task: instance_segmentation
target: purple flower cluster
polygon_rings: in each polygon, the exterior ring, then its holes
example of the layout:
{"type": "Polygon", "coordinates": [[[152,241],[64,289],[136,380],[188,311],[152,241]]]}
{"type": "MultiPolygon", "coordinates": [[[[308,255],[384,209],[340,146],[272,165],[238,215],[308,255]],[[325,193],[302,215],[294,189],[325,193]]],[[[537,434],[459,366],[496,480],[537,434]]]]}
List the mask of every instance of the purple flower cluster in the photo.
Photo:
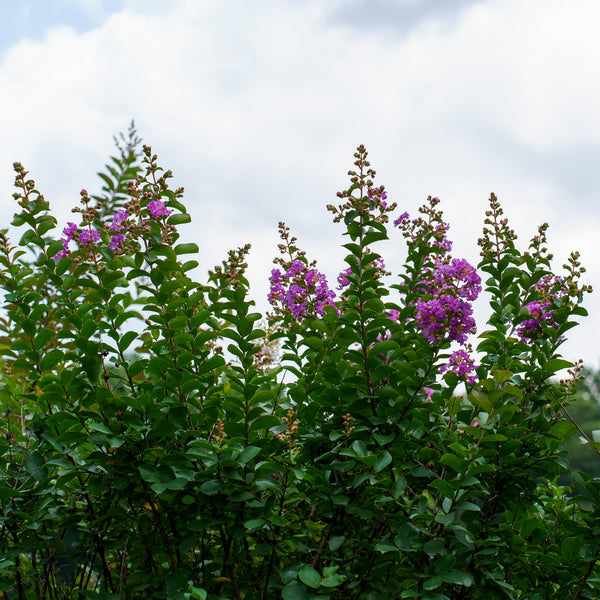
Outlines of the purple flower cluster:
{"type": "Polygon", "coordinates": [[[119,232],[126,226],[122,223],[129,218],[127,211],[123,209],[119,209],[113,217],[111,225],[109,230],[119,232]]]}
{"type": "Polygon", "coordinates": [[[337,308],[334,302],[336,293],[329,289],[326,277],[315,269],[309,268],[303,261],[295,260],[291,264],[284,274],[278,269],[273,269],[269,280],[271,285],[268,297],[269,302],[277,308],[289,310],[297,321],[301,321],[305,317],[312,315],[323,315],[326,306],[337,308]]]}
{"type": "Polygon", "coordinates": [[[87,245],[94,246],[100,239],[100,235],[98,231],[89,229],[84,229],[80,232],[78,242],[80,246],[89,246],[87,245]]]}
{"type": "Polygon", "coordinates": [[[544,325],[552,326],[556,325],[553,316],[554,311],[550,308],[551,302],[544,302],[534,301],[527,304],[526,307],[531,317],[522,322],[517,329],[517,334],[522,342],[531,342],[541,330],[544,325]]]}
{"type": "Polygon", "coordinates": [[[435,262],[435,270],[432,274],[430,289],[437,290],[450,290],[459,297],[469,301],[474,301],[478,296],[481,291],[481,279],[474,268],[465,259],[454,259],[449,263],[445,263],[438,259],[435,262]]]}
{"type": "Polygon", "coordinates": [[[156,219],[162,216],[170,216],[171,212],[165,205],[162,201],[157,199],[149,202],[146,207],[150,212],[152,218],[156,219]]]}
{"type": "Polygon", "coordinates": [[[461,344],[467,340],[468,335],[476,331],[475,321],[472,315],[472,309],[469,303],[453,296],[442,296],[425,302],[419,301],[417,305],[416,319],[427,340],[433,343],[446,339],[450,341],[456,341],[461,344]]]}
{"type": "Polygon", "coordinates": [[[443,340],[456,341],[461,344],[465,343],[468,335],[476,331],[475,321],[472,315],[472,308],[470,303],[476,299],[481,290],[481,279],[472,266],[466,260],[454,259],[449,263],[444,263],[438,259],[435,263],[435,272],[425,272],[426,278],[423,282],[423,288],[430,299],[417,301],[415,318],[426,339],[433,343],[439,342],[443,340]]]}
{"type": "Polygon", "coordinates": [[[63,247],[63,249],[56,254],[54,258],[59,260],[65,256],[69,255],[69,243],[76,235],[78,231],[77,225],[71,222],[69,222],[63,230],[63,236],[61,240],[63,247]]]}
{"type": "Polygon", "coordinates": [[[439,223],[435,230],[436,238],[433,242],[433,245],[441,250],[446,253],[452,251],[452,241],[448,240],[445,233],[449,230],[449,223],[439,223]]]}
{"type": "Polygon", "coordinates": [[[476,367],[473,360],[465,350],[459,349],[451,354],[449,361],[447,364],[440,367],[440,372],[450,371],[455,373],[462,378],[466,378],[467,384],[471,385],[475,383],[477,379],[475,372],[476,367]]]}
{"type": "Polygon", "coordinates": [[[407,212],[403,212],[393,223],[395,227],[397,227],[401,225],[404,222],[409,220],[409,213],[407,212]]]}
{"type": "MultiPolygon", "coordinates": [[[[125,209],[120,209],[113,215],[109,230],[111,237],[108,247],[113,253],[121,253],[128,237],[131,237],[134,226],[132,219],[132,215],[125,209]]],[[[73,223],[69,222],[63,231],[63,237],[61,238],[63,249],[54,256],[58,261],[70,253],[69,246],[69,241],[74,240],[78,243],[80,247],[93,246],[97,245],[101,239],[100,232],[91,228],[81,230],[73,223]]],[[[146,207],[153,219],[169,216],[172,211],[167,209],[163,201],[159,200],[149,201],[146,207]]],[[[143,226],[144,222],[140,220],[136,227],[143,226]]]]}
{"type": "Polygon", "coordinates": [[[338,286],[337,290],[342,290],[350,284],[350,279],[349,281],[348,276],[352,274],[352,269],[349,267],[343,271],[339,274],[337,278],[338,286]]]}
{"type": "Polygon", "coordinates": [[[543,327],[548,326],[553,327],[557,326],[554,317],[554,308],[555,304],[568,294],[564,280],[560,277],[548,274],[541,278],[536,284],[535,289],[540,299],[527,303],[525,307],[529,313],[530,317],[519,324],[517,330],[517,334],[522,342],[531,343],[541,331],[543,327]]]}

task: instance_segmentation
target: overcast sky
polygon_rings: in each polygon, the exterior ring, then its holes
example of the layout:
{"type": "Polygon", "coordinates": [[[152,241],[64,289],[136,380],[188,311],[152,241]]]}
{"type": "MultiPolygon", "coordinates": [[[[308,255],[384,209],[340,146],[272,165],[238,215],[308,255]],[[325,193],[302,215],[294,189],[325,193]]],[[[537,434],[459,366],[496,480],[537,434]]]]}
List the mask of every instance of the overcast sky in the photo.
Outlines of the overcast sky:
{"type": "MultiPolygon", "coordinates": [[[[135,119],[139,134],[175,175],[174,186],[184,185],[193,225],[182,229],[182,238],[199,243],[203,270],[222,260],[228,248],[253,243],[250,274],[259,306],[265,309],[266,282],[277,243],[276,224],[284,219],[333,284],[343,265],[337,227],[331,223],[325,208],[345,186],[355,146],[365,144],[378,177],[400,209],[413,214],[428,195],[439,196],[455,243],[453,255],[478,262],[477,241],[490,192],[497,193],[524,249],[540,223],[549,222],[549,242],[559,272],[570,250],[578,249],[588,270],[586,281],[599,289],[585,300],[590,315],[564,348],[565,357],[599,367],[600,302],[600,35],[600,2],[594,0],[155,0],[27,0],[0,3],[0,133],[0,222],[8,226],[12,213],[12,162],[23,162],[52,206],[63,228],[82,188],[96,193],[101,185],[96,175],[114,150],[112,137],[135,119]]],[[[405,252],[400,234],[381,249],[391,267],[398,270],[405,252]]]]}

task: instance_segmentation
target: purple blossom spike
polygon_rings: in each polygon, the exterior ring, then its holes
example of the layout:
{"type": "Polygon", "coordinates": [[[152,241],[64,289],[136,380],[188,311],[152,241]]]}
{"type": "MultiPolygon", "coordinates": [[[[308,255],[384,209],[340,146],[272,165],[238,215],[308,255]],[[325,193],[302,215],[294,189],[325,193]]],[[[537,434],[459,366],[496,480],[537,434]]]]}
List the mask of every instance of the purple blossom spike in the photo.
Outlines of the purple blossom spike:
{"type": "Polygon", "coordinates": [[[112,223],[110,227],[111,232],[112,230],[117,232],[123,230],[123,224],[122,226],[123,221],[127,220],[129,216],[127,212],[123,209],[119,209],[115,214],[112,220],[112,223]]]}
{"type": "Polygon", "coordinates": [[[95,245],[100,240],[100,236],[99,232],[95,230],[85,229],[79,235],[78,241],[80,246],[95,245]]]}
{"type": "Polygon", "coordinates": [[[456,373],[460,378],[465,378],[468,385],[472,385],[477,381],[477,377],[474,372],[476,368],[474,361],[466,351],[462,350],[457,350],[451,354],[448,364],[444,365],[440,368],[440,372],[450,371],[456,373]]]}
{"type": "Polygon", "coordinates": [[[152,201],[148,202],[146,208],[150,211],[151,217],[155,219],[162,216],[169,216],[172,211],[167,209],[163,201],[157,199],[152,201]]]}
{"type": "Polygon", "coordinates": [[[126,240],[125,234],[119,233],[111,237],[108,247],[112,252],[118,253],[122,251],[123,245],[126,240]]]}

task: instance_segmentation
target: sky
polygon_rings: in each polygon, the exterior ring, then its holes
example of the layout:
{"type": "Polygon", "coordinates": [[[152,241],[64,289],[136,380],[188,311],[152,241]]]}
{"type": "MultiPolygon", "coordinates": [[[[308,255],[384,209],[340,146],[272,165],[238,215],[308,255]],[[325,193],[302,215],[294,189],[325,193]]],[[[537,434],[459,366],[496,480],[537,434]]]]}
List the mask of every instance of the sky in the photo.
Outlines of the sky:
{"type": "MultiPolygon", "coordinates": [[[[93,194],[101,189],[98,173],[115,150],[113,138],[134,119],[139,134],[174,174],[174,186],[183,186],[193,225],[181,228],[182,239],[200,245],[200,276],[225,258],[228,249],[251,243],[249,275],[259,309],[265,310],[269,276],[277,246],[277,223],[284,220],[332,284],[344,266],[339,225],[333,224],[324,206],[336,201],[336,191],[346,188],[356,146],[365,144],[378,179],[401,211],[413,215],[429,195],[439,197],[454,242],[453,255],[476,263],[483,219],[491,191],[498,196],[523,250],[542,222],[549,222],[549,245],[558,275],[571,250],[579,250],[587,272],[584,281],[599,289],[584,300],[590,314],[562,348],[565,358],[600,368],[600,352],[595,339],[600,333],[600,110],[600,39],[596,31],[600,10],[597,0],[304,0],[26,0],[0,3],[0,224],[7,228],[14,210],[12,162],[23,162],[64,227],[83,187],[93,194]]],[[[380,248],[389,269],[398,274],[406,251],[400,232],[380,248]]],[[[485,305],[477,306],[480,331],[485,329],[485,305]]]]}

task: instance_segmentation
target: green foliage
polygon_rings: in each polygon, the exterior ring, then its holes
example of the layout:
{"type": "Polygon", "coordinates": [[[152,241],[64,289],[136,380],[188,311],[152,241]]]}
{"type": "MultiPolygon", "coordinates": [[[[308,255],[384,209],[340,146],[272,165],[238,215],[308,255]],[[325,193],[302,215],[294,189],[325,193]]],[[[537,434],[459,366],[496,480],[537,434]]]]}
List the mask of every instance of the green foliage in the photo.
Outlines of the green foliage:
{"type": "MultiPolygon", "coordinates": [[[[492,314],[478,346],[481,363],[473,379],[447,368],[452,346],[447,336],[428,340],[419,322],[418,307],[435,293],[422,284],[445,257],[442,216],[432,198],[414,221],[402,220],[409,255],[398,284],[385,286],[378,247],[392,234],[382,188],[375,188],[364,148],[359,147],[349,189],[340,194],[342,205],[329,208],[345,229],[349,283],[340,300],[297,319],[281,308],[266,320],[252,308],[245,276],[247,246],[235,251],[200,284],[190,277],[196,245],[178,243],[177,226],[190,220],[182,203],[148,146],[138,157],[133,128],[127,146],[103,178],[105,196],[92,199],[82,191],[81,225],[64,243],[54,237],[56,222],[22,166],[16,164],[19,212],[12,223],[24,231],[16,248],[2,234],[0,282],[5,295],[0,392],[0,591],[9,598],[356,599],[420,598],[424,600],[594,598],[599,596],[600,481],[584,475],[577,492],[587,503],[583,509],[569,487],[555,482],[568,469],[563,444],[575,429],[562,415],[573,394],[573,380],[555,384],[552,376],[567,367],[575,379],[580,368],[559,356],[563,335],[583,312],[578,257],[572,256],[553,309],[553,322],[526,338],[522,333],[529,303],[548,300],[554,287],[543,226],[525,253],[520,251],[493,195],[480,246],[492,314]],[[273,360],[273,345],[281,344],[281,360],[273,360]]],[[[307,261],[283,228],[283,265],[307,261]]]]}

